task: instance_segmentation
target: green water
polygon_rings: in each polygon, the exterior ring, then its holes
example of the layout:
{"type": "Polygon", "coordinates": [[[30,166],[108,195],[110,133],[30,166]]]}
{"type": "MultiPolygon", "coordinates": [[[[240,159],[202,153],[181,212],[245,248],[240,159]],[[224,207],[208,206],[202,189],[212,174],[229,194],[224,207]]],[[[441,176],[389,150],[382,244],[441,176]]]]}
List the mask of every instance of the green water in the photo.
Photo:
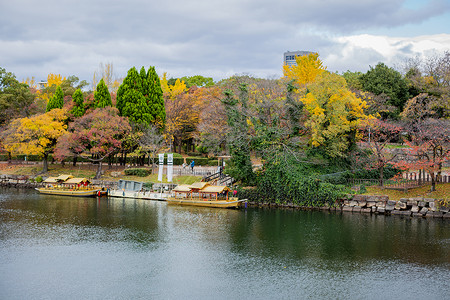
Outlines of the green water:
{"type": "Polygon", "coordinates": [[[78,198],[38,195],[34,190],[0,189],[0,299],[450,299],[450,221],[431,219],[414,219],[391,216],[374,216],[361,214],[259,209],[235,210],[170,206],[163,202],[145,200],[78,198]]]}

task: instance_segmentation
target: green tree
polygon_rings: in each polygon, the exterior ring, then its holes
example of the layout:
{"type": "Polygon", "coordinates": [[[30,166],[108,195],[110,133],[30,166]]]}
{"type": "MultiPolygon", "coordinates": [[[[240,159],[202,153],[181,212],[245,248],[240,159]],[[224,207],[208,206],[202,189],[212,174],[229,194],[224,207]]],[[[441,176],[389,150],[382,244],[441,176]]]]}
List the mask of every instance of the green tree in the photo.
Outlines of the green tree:
{"type": "Polygon", "coordinates": [[[214,82],[212,78],[210,77],[205,77],[200,75],[196,75],[194,76],[182,77],[181,80],[185,82],[186,86],[189,88],[193,86],[202,87],[210,87],[214,85],[214,82]]]}
{"type": "Polygon", "coordinates": [[[160,81],[155,71],[154,67],[150,67],[146,74],[144,67],[142,67],[139,74],[134,66],[129,71],[118,90],[117,95],[117,102],[116,107],[118,108],[121,115],[129,117],[131,122],[149,125],[154,124],[161,128],[163,127],[165,120],[165,112],[160,81]]]}
{"type": "Polygon", "coordinates": [[[32,106],[35,96],[30,90],[27,84],[21,83],[17,80],[14,74],[5,70],[6,69],[0,67],[0,127],[8,123],[12,118],[25,117],[33,113],[33,106],[32,106]]]}
{"type": "Polygon", "coordinates": [[[50,98],[46,108],[46,112],[48,112],[53,109],[57,108],[62,109],[64,104],[64,94],[60,86],[59,85],[56,89],[55,93],[52,98],[50,98]]]}
{"type": "Polygon", "coordinates": [[[94,107],[97,108],[103,108],[108,106],[112,106],[111,96],[110,94],[107,86],[102,78],[97,86],[96,90],[94,93],[94,107]]]}
{"type": "Polygon", "coordinates": [[[248,89],[247,84],[241,82],[239,89],[239,96],[238,100],[234,95],[233,92],[229,90],[225,91],[225,96],[222,101],[225,106],[227,114],[227,120],[230,131],[228,135],[228,145],[230,149],[231,159],[229,164],[226,169],[227,173],[235,179],[241,181],[243,184],[250,185],[254,184],[255,178],[250,157],[251,145],[248,133],[248,117],[247,113],[248,107],[248,89]]]}
{"type": "Polygon", "coordinates": [[[74,105],[71,111],[74,117],[79,117],[83,116],[86,110],[84,102],[83,94],[80,89],[78,89],[73,93],[72,98],[74,105]]]}
{"type": "Polygon", "coordinates": [[[396,111],[390,113],[387,117],[396,118],[402,111],[406,102],[409,98],[409,83],[399,72],[389,67],[382,63],[378,63],[375,68],[371,67],[369,71],[360,77],[363,89],[376,95],[384,94],[389,97],[388,103],[396,107],[396,111]]]}
{"type": "Polygon", "coordinates": [[[163,129],[165,123],[166,115],[164,102],[163,93],[160,80],[158,76],[154,67],[150,67],[147,73],[148,95],[148,103],[150,103],[151,112],[154,122],[154,124],[163,129]]]}

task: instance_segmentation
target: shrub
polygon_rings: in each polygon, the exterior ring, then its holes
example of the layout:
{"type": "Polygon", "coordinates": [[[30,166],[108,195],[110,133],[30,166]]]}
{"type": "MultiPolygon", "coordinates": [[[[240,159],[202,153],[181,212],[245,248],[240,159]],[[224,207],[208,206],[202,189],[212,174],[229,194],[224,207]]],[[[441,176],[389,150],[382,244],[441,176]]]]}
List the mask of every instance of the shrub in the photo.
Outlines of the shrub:
{"type": "Polygon", "coordinates": [[[134,176],[145,177],[151,174],[152,171],[148,169],[140,168],[132,168],[130,169],[125,169],[125,175],[134,176]]]}
{"type": "Polygon", "coordinates": [[[35,179],[35,180],[37,183],[41,183],[43,180],[41,176],[37,176],[35,179]]]}

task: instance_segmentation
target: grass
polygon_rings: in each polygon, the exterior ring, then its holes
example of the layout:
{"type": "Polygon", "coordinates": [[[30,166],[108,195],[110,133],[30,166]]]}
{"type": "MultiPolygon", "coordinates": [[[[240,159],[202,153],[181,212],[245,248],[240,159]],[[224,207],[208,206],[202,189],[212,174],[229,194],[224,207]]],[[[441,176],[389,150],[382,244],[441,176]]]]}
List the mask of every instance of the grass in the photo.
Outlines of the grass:
{"type": "Polygon", "coordinates": [[[406,192],[397,190],[384,189],[380,187],[376,186],[372,186],[366,187],[367,191],[365,195],[388,195],[390,200],[399,200],[402,198],[413,198],[418,197],[438,199],[450,199],[450,183],[446,183],[444,184],[436,184],[436,191],[430,193],[430,185],[425,186],[417,188],[410,189],[406,192]]]}

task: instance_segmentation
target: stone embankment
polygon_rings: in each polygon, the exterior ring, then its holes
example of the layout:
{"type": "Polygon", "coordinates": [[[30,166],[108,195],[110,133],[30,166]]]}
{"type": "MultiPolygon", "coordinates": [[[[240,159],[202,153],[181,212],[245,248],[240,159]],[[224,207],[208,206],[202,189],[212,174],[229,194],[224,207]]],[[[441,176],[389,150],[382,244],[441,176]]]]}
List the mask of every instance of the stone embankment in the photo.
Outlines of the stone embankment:
{"type": "Polygon", "coordinates": [[[381,214],[388,215],[399,215],[409,217],[423,217],[446,218],[450,218],[449,205],[445,206],[443,200],[438,200],[426,198],[404,198],[397,201],[389,200],[387,196],[356,195],[350,200],[344,200],[341,204],[340,209],[345,212],[381,214]]]}
{"type": "Polygon", "coordinates": [[[355,195],[351,200],[343,200],[331,206],[315,207],[306,207],[293,204],[264,203],[250,202],[249,201],[248,206],[261,207],[286,208],[308,210],[319,210],[340,212],[349,213],[361,213],[383,215],[397,215],[407,217],[428,217],[450,219],[449,205],[445,206],[443,200],[438,200],[426,198],[410,198],[400,199],[399,201],[389,200],[388,196],[355,195]]]}

